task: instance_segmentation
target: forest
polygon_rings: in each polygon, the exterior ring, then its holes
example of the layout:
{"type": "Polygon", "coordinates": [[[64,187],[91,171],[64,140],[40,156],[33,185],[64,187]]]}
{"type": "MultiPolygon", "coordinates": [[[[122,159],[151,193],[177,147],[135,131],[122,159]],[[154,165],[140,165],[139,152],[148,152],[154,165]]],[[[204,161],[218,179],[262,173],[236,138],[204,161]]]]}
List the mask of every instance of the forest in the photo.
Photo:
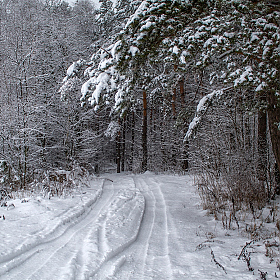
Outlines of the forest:
{"type": "Polygon", "coordinates": [[[101,0],[98,9],[90,0],[79,0],[72,6],[61,0],[1,0],[0,5],[0,169],[1,198],[13,191],[38,187],[53,179],[65,185],[63,174],[78,169],[82,172],[97,175],[108,171],[141,173],[148,172],[177,174],[195,173],[196,185],[207,207],[215,212],[227,205],[234,210],[244,207],[253,210],[262,207],[280,193],[280,6],[278,1],[258,0],[145,0],[119,0],[114,3],[109,0],[101,0]]]}

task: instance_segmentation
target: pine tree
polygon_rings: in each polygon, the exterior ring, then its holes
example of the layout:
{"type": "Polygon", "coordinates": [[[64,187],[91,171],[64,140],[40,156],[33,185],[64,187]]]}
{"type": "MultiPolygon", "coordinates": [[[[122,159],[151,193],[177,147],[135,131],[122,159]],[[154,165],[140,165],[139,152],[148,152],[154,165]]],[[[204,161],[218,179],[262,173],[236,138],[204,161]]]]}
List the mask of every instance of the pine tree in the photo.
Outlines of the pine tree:
{"type": "MultiPolygon", "coordinates": [[[[275,9],[265,1],[243,1],[241,5],[240,1],[178,1],[143,1],[130,18],[114,43],[109,47],[98,48],[91,61],[87,70],[88,80],[82,87],[83,100],[89,100],[96,110],[105,105],[112,108],[115,116],[127,116],[138,110],[142,110],[139,100],[147,100],[147,109],[152,119],[157,117],[169,122],[173,132],[179,127],[178,135],[183,131],[186,135],[185,154],[191,144],[191,137],[203,122],[208,110],[217,102],[222,99],[229,103],[241,100],[235,107],[244,106],[243,99],[247,102],[246,108],[253,113],[257,110],[267,116],[274,155],[279,167],[279,84],[277,80],[279,69],[279,16],[275,9]],[[197,112],[186,134],[189,119],[196,102],[197,112]],[[147,93],[143,99],[143,91],[147,93]],[[187,97],[185,91],[189,92],[187,97]]],[[[248,116],[241,111],[240,116],[247,118],[246,122],[237,122],[242,132],[240,137],[234,138],[230,132],[230,149],[247,147],[251,126],[248,116]]],[[[159,137],[162,148],[163,158],[167,158],[164,149],[166,132],[159,129],[148,128],[147,136],[159,137]]],[[[262,159],[266,156],[260,149],[259,153],[262,159]]],[[[264,140],[265,127],[260,132],[264,140]]],[[[143,162],[145,162],[145,144],[143,150],[143,162]]],[[[187,155],[183,157],[187,166],[187,155]]],[[[104,1],[104,16],[106,10],[104,1]]],[[[267,170],[266,166],[260,169],[267,170]]]]}
{"type": "Polygon", "coordinates": [[[99,1],[101,4],[99,8],[98,15],[97,23],[99,26],[99,34],[104,38],[108,38],[108,36],[110,36],[113,29],[114,23],[114,15],[113,4],[111,0],[99,0],[99,1]]]}

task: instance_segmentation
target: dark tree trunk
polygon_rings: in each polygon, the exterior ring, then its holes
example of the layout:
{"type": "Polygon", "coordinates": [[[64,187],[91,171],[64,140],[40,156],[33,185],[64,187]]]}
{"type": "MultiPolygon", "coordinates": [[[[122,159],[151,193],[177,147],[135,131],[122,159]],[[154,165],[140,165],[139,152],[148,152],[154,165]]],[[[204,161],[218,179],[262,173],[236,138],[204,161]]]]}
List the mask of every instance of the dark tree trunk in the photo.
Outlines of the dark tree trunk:
{"type": "Polygon", "coordinates": [[[183,149],[183,153],[182,168],[184,171],[188,171],[189,167],[188,152],[189,154],[189,142],[187,141],[185,141],[183,145],[184,145],[183,149]]]}
{"type": "MultiPolygon", "coordinates": [[[[258,179],[262,181],[266,181],[267,175],[267,112],[264,110],[260,110],[258,113],[258,175],[258,179]]],[[[262,96],[261,100],[263,101],[264,99],[262,96]]]]}
{"type": "Polygon", "coordinates": [[[131,128],[131,146],[130,163],[129,170],[132,171],[133,169],[134,152],[135,138],[135,115],[134,111],[132,111],[131,128]]]}
{"type": "Polygon", "coordinates": [[[142,132],[142,149],[143,153],[142,162],[142,172],[146,172],[147,170],[147,159],[148,155],[147,148],[147,97],[145,89],[143,92],[143,115],[142,132]]]}
{"type": "Polygon", "coordinates": [[[173,90],[172,99],[172,108],[173,116],[175,119],[176,115],[176,86],[173,90]]]}
{"type": "MultiPolygon", "coordinates": [[[[189,142],[187,141],[186,140],[183,144],[183,153],[182,164],[182,168],[184,171],[188,171],[189,167],[189,162],[188,158],[189,150],[189,142]]],[[[185,106],[185,99],[184,82],[184,78],[183,76],[179,83],[180,92],[181,102],[181,107],[184,108],[185,106]]]]}
{"type": "Polygon", "coordinates": [[[185,104],[185,100],[184,87],[184,78],[182,78],[179,83],[180,90],[181,104],[183,108],[185,104]]]}
{"type": "MultiPolygon", "coordinates": [[[[117,169],[117,173],[120,173],[121,169],[121,132],[119,129],[116,139],[116,157],[117,169]]],[[[119,119],[119,123],[120,125],[120,121],[119,119]]]]}
{"type": "Polygon", "coordinates": [[[268,121],[269,127],[272,146],[272,148],[276,162],[278,167],[278,171],[280,172],[280,131],[279,127],[280,119],[280,111],[279,102],[276,97],[275,93],[271,93],[267,95],[268,103],[268,111],[267,109],[268,117],[268,121]],[[278,105],[277,102],[277,100],[278,101],[278,105]]]}
{"type": "Polygon", "coordinates": [[[122,134],[122,150],[121,165],[121,170],[124,171],[125,169],[125,140],[126,136],[125,138],[126,134],[126,120],[124,117],[123,122],[123,124],[122,129],[123,127],[122,134]]]}
{"type": "Polygon", "coordinates": [[[278,195],[280,195],[280,172],[278,168],[276,161],[275,163],[275,168],[274,173],[276,184],[275,194],[278,195]]]}

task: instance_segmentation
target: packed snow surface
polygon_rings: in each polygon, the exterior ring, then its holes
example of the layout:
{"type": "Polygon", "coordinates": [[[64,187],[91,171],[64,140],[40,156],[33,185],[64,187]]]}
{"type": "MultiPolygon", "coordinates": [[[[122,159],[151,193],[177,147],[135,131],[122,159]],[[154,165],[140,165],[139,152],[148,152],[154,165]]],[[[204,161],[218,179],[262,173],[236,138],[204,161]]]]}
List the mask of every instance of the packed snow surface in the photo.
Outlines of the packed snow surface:
{"type": "Polygon", "coordinates": [[[8,202],[9,207],[0,207],[0,216],[6,219],[0,219],[0,279],[37,279],[53,280],[88,279],[133,279],[137,280],[150,279],[261,279],[259,271],[268,272],[267,279],[274,279],[278,272],[275,265],[270,263],[268,258],[261,251],[264,245],[252,252],[251,265],[256,269],[252,272],[248,270],[246,262],[238,258],[242,249],[250,239],[237,230],[224,230],[220,222],[201,208],[200,199],[194,188],[192,177],[186,176],[155,175],[151,173],[140,175],[105,175],[97,179],[92,180],[88,188],[74,192],[69,196],[44,198],[39,196],[18,198],[8,202]]]}

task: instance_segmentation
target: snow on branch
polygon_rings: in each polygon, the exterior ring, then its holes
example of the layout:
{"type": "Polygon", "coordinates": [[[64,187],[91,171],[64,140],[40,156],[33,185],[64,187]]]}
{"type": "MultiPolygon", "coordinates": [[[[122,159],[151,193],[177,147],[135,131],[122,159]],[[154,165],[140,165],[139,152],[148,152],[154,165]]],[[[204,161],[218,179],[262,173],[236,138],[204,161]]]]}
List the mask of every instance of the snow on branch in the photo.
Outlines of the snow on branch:
{"type": "Polygon", "coordinates": [[[61,88],[60,86],[59,92],[61,96],[61,100],[65,101],[66,100],[69,93],[71,93],[75,86],[77,82],[79,73],[80,73],[84,65],[86,65],[86,61],[84,61],[82,59],[72,63],[71,65],[67,70],[66,75],[63,80],[62,83],[61,88]]]}
{"type": "Polygon", "coordinates": [[[207,95],[202,98],[197,106],[195,116],[190,124],[187,132],[185,136],[184,141],[186,141],[190,139],[193,135],[195,131],[200,123],[203,116],[207,111],[207,110],[211,104],[213,99],[223,94],[223,90],[214,90],[214,91],[207,95]]]}
{"type": "Polygon", "coordinates": [[[132,23],[133,22],[136,20],[138,20],[143,13],[147,10],[147,5],[148,5],[147,1],[143,1],[136,11],[135,12],[130,18],[126,24],[125,29],[127,29],[132,23]]]}
{"type": "Polygon", "coordinates": [[[67,70],[66,76],[63,80],[63,84],[64,83],[69,79],[76,76],[84,65],[85,65],[86,61],[85,61],[81,59],[77,61],[72,63],[72,64],[67,70]]]}
{"type": "Polygon", "coordinates": [[[115,121],[111,121],[108,126],[105,132],[104,133],[104,134],[106,137],[115,138],[117,134],[121,129],[120,125],[119,123],[115,121]]]}

